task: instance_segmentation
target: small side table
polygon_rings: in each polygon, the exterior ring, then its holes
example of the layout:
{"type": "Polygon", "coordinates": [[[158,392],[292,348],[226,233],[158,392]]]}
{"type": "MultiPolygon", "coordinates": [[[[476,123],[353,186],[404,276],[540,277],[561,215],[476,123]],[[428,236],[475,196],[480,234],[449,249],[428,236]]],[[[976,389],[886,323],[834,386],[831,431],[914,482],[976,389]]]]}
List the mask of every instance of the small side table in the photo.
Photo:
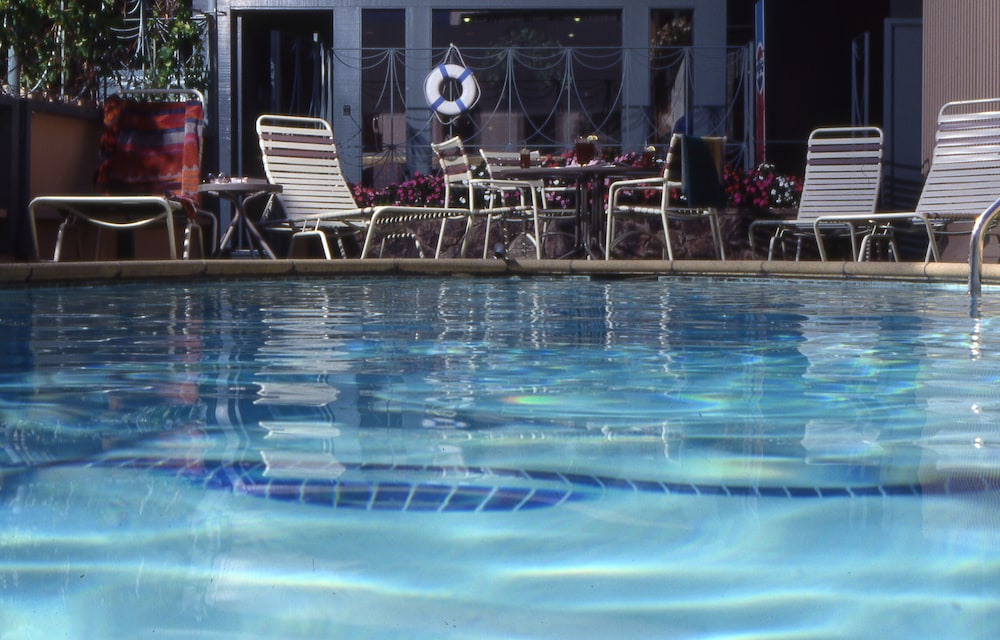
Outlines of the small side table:
{"type": "Polygon", "coordinates": [[[253,197],[263,194],[281,193],[282,189],[280,185],[273,184],[264,179],[256,178],[239,178],[233,178],[228,182],[213,182],[203,183],[198,186],[198,193],[208,193],[231,202],[234,206],[235,212],[226,231],[219,244],[218,250],[220,254],[240,224],[245,224],[250,233],[258,242],[264,254],[271,259],[277,259],[275,254],[246,212],[245,207],[246,201],[253,197]]]}

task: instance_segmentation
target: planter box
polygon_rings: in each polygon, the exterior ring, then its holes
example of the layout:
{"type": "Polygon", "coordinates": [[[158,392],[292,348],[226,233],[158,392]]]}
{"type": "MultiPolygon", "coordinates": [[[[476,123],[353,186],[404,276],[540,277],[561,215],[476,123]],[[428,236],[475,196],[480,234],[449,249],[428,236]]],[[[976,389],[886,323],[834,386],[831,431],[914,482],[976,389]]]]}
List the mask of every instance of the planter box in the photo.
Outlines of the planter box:
{"type": "MultiPolygon", "coordinates": [[[[37,195],[65,193],[92,193],[102,126],[100,109],[67,105],[4,96],[0,101],[0,159],[0,175],[5,182],[0,199],[0,259],[30,259],[32,255],[30,225],[27,213],[28,202],[37,195]]],[[[40,229],[43,256],[47,247],[50,255],[57,225],[53,219],[52,224],[43,222],[40,229]]]]}

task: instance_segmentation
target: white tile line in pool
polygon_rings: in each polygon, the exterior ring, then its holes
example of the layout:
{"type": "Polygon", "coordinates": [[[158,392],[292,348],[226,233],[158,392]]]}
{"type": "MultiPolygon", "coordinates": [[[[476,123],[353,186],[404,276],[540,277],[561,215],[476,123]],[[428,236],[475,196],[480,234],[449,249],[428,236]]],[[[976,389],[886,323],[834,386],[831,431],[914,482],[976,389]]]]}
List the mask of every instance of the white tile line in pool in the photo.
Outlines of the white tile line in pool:
{"type": "Polygon", "coordinates": [[[90,467],[161,471],[169,473],[209,490],[218,490],[283,502],[293,502],[317,506],[375,511],[476,512],[520,511],[558,506],[567,502],[596,499],[606,494],[620,492],[685,496],[745,497],[803,499],[916,497],[926,495],[952,495],[1000,491],[1000,482],[982,478],[946,478],[932,483],[864,484],[835,486],[817,485],[774,485],[716,484],[658,480],[642,480],[599,475],[538,470],[426,465],[362,464],[344,465],[351,478],[309,479],[267,477],[265,463],[176,459],[111,457],[83,465],[90,467]]]}

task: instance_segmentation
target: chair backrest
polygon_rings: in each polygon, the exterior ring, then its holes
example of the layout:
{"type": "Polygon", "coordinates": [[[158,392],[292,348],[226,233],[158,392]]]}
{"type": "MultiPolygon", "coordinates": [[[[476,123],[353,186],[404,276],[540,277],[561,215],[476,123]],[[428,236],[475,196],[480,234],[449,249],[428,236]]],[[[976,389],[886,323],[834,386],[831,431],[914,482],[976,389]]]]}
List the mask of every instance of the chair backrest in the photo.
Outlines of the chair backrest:
{"type": "Polygon", "coordinates": [[[937,213],[978,215],[993,203],[1000,194],[1000,98],[945,103],[939,112],[934,148],[930,168],[916,208],[917,213],[933,214],[937,213]]]}
{"type": "Polygon", "coordinates": [[[437,158],[444,177],[445,191],[445,206],[453,207],[472,208],[474,201],[473,168],[460,137],[456,136],[439,143],[432,143],[431,147],[437,158]],[[462,203],[463,193],[466,201],[462,203]]]}
{"type": "Polygon", "coordinates": [[[283,191],[277,196],[287,218],[294,221],[332,212],[354,210],[358,208],[352,192],[342,172],[331,126],[328,122],[320,118],[264,114],[257,118],[256,128],[266,176],[270,182],[281,185],[283,191]]]}
{"type": "MultiPolygon", "coordinates": [[[[725,159],[725,137],[700,137],[676,133],[672,135],[664,166],[664,176],[668,183],[680,188],[686,199],[688,207],[717,207],[724,205],[724,192],[722,186],[722,178],[725,159]]],[[[666,190],[665,196],[670,193],[666,190]]]]}
{"type": "Polygon", "coordinates": [[[876,210],[882,174],[883,144],[883,133],[878,127],[828,127],[815,129],[809,136],[806,167],[798,211],[797,220],[808,222],[825,215],[860,215],[872,213],[876,210]]]}
{"type": "Polygon", "coordinates": [[[165,97],[191,97],[182,101],[156,101],[113,95],[105,100],[103,118],[104,126],[100,142],[99,163],[95,178],[96,191],[109,195],[136,194],[178,196],[198,200],[197,187],[200,182],[204,121],[204,106],[199,94],[189,89],[156,92],[165,97]]]}
{"type": "MultiPolygon", "coordinates": [[[[500,178],[501,176],[494,175],[493,170],[499,168],[505,168],[520,167],[520,159],[521,153],[518,151],[497,151],[480,148],[480,153],[486,165],[487,172],[491,178],[500,178]]],[[[536,150],[529,151],[530,162],[533,167],[540,162],[540,152],[536,150]]]]}

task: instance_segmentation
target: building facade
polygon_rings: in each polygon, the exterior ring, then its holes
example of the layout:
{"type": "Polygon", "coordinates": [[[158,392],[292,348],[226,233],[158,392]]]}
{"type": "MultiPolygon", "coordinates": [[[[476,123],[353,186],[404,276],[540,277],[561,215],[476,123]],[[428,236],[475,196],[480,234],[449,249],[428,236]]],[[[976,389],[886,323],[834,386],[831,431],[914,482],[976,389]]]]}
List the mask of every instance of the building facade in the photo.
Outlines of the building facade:
{"type": "MultiPolygon", "coordinates": [[[[331,121],[349,180],[384,182],[431,169],[430,142],[457,132],[476,146],[512,148],[528,145],[554,154],[570,147],[574,136],[596,133],[614,150],[635,151],[650,143],[662,143],[675,127],[702,134],[732,135],[734,121],[743,121],[745,105],[733,96],[744,51],[726,47],[727,0],[551,0],[542,7],[534,0],[507,0],[488,9],[466,0],[197,0],[196,7],[211,18],[214,91],[210,97],[218,170],[232,174],[259,172],[253,123],[264,112],[319,116],[331,121]],[[454,117],[444,117],[430,105],[426,78],[444,61],[472,70],[478,83],[478,102],[454,117]]],[[[439,91],[462,91],[445,83],[439,91]]]]}
{"type": "Polygon", "coordinates": [[[922,151],[924,162],[929,163],[933,149],[935,128],[939,110],[946,103],[951,101],[992,98],[1000,96],[1000,41],[996,38],[1000,25],[1000,0],[923,0],[924,28],[923,32],[922,151]]]}

